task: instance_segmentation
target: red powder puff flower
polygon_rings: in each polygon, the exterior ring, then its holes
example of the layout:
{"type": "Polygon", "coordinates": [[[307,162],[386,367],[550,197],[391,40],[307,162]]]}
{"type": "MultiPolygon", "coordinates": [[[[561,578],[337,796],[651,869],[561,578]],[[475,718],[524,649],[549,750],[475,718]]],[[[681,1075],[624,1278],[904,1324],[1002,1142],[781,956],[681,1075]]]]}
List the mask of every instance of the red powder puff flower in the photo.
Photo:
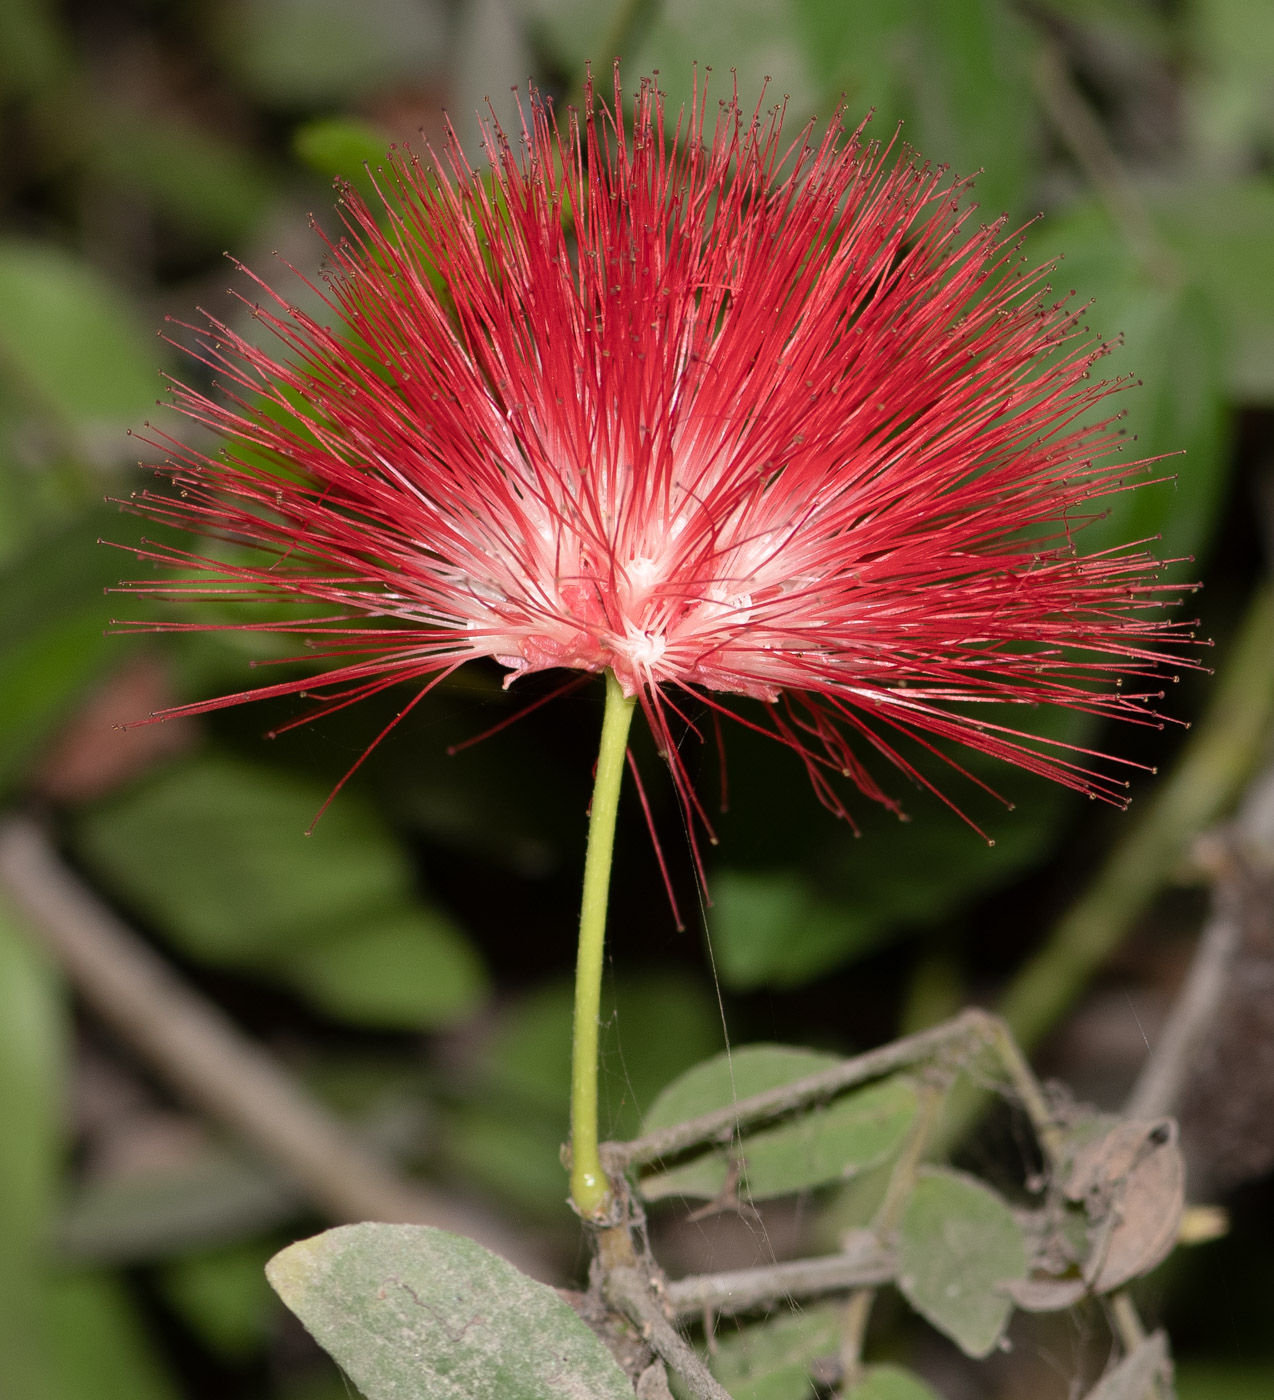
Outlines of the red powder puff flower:
{"type": "MultiPolygon", "coordinates": [[[[547,103],[534,95],[519,155],[497,127],[487,137],[493,176],[476,175],[453,140],[437,169],[395,152],[381,210],[344,191],[345,238],[329,247],[324,325],[260,284],[258,315],[278,340],[272,355],[209,316],[199,355],[229,393],[220,399],[177,385],[176,407],[229,440],[217,457],[165,438],[167,490],[140,492],[131,508],[173,526],[247,547],[205,554],[144,542],[139,554],[194,575],[133,589],[169,597],[290,601],[320,606],[304,620],[243,622],[244,628],[310,634],[325,668],[322,714],[399,683],[427,681],[411,702],[472,657],[492,657],[516,677],[549,668],[613,673],[639,699],[685,803],[697,806],[671,732],[691,696],[715,716],[733,695],[764,702],[743,721],[769,731],[801,755],[823,801],[845,814],[830,781],[840,774],[891,806],[850,745],[869,745],[922,783],[896,742],[954,741],[1113,801],[1125,791],[1083,751],[1050,745],[1002,725],[985,706],[1047,704],[1153,722],[1151,676],[1178,629],[1164,621],[1157,562],[1139,548],[1082,556],[1070,536],[1101,496],[1126,486],[1112,417],[1093,426],[1090,411],[1117,386],[1088,377],[1107,346],[1083,338],[1075,310],[1046,300],[1045,270],[1023,276],[1000,223],[973,229],[960,184],[832,124],[823,140],[781,144],[780,120],[724,103],[710,133],[702,98],[670,138],[656,88],[644,82],[626,129],[617,77],[613,110],[588,100],[563,133],[547,103]]],[[[187,713],[315,688],[296,679],[185,707],[187,713]]]]}

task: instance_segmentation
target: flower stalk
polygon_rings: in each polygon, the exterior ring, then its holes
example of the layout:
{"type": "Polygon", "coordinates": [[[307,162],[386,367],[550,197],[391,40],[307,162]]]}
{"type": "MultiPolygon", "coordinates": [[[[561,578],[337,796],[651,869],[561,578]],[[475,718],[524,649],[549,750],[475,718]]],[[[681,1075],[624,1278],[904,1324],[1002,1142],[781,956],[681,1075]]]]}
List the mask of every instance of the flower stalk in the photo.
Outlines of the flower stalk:
{"type": "Polygon", "coordinates": [[[584,1219],[603,1216],[610,1194],[610,1187],[599,1157],[598,1106],[598,1068],[601,988],[605,927],[617,810],[635,698],[626,696],[612,669],[605,672],[606,700],[590,815],[581,907],[574,1004],[571,1087],[571,1199],[584,1219]]]}

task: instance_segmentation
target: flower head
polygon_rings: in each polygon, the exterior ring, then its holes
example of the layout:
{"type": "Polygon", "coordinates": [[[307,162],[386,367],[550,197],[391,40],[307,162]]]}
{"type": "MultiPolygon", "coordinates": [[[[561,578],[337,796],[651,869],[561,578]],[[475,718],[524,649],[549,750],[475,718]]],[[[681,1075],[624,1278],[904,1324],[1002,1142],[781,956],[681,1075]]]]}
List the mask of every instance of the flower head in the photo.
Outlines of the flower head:
{"type": "MultiPolygon", "coordinates": [[[[275,348],[266,351],[209,317],[199,352],[228,394],[176,386],[176,407],[228,440],[218,456],[166,439],[168,488],[141,492],[131,504],[144,515],[248,548],[203,554],[146,543],[141,555],[194,573],[146,590],[168,596],[290,600],[318,606],[312,617],[241,624],[316,637],[330,710],[399,682],[433,683],[473,657],[492,657],[516,677],[549,668],[613,673],[641,701],[685,802],[695,801],[671,735],[691,695],[717,712],[742,695],[765,703],[751,719],[801,754],[822,798],[840,812],[835,776],[888,803],[857,752],[872,747],[912,774],[898,739],[955,741],[1116,801],[1124,790],[1083,752],[1043,745],[990,718],[984,704],[1053,705],[1153,722],[1153,673],[1173,637],[1155,561],[1138,547],[1084,557],[1071,532],[1129,477],[1112,415],[1094,424],[1091,410],[1117,386],[1088,377],[1107,346],[1085,338],[1073,307],[1048,300],[1043,271],[1024,275],[1001,223],[975,228],[958,182],[840,127],[783,145],[780,119],[724,102],[710,128],[702,98],[670,134],[655,86],[644,82],[626,127],[617,79],[613,109],[588,100],[563,129],[546,102],[533,96],[519,151],[496,126],[487,135],[493,174],[475,174],[453,140],[442,162],[395,151],[378,210],[344,192],[345,237],[329,246],[325,325],[257,283],[275,348]]],[[[300,679],[187,707],[195,710],[315,687],[300,679]]]]}

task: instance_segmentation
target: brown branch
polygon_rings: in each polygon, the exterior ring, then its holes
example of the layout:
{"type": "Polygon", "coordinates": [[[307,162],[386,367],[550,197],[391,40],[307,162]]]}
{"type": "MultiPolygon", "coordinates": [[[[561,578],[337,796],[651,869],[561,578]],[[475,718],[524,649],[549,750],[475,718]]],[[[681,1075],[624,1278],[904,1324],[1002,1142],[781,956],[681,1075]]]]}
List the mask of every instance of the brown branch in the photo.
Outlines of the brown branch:
{"type": "Polygon", "coordinates": [[[894,1042],[778,1088],[746,1097],[722,1108],[625,1142],[603,1144],[604,1162],[611,1173],[671,1156],[697,1145],[729,1140],[739,1128],[777,1117],[885,1075],[924,1062],[960,1039],[995,1043],[1003,1029],[997,1017],[973,1007],[947,1023],[894,1042]]]}
{"type": "Polygon", "coordinates": [[[665,1295],[679,1318],[698,1316],[705,1310],[724,1315],[741,1312],[785,1298],[800,1298],[891,1282],[896,1273],[896,1263],[869,1231],[855,1231],[850,1237],[843,1253],[715,1274],[690,1276],[665,1284],[665,1295]]]}
{"type": "Polygon", "coordinates": [[[1274,854],[1274,833],[1269,830],[1274,802],[1274,768],[1272,764],[1252,782],[1233,825],[1199,842],[1204,862],[1214,876],[1211,912],[1199,940],[1187,977],[1174,1003],[1153,1052],[1142,1071],[1124,1110],[1127,1117],[1150,1119],[1176,1113],[1181,1092],[1194,1066],[1198,1050],[1214,1023],[1243,940],[1244,921],[1253,901],[1266,898],[1266,891],[1253,876],[1253,866],[1268,867],[1274,854]]]}
{"type": "Polygon", "coordinates": [[[623,1313],[640,1328],[644,1337],[664,1362],[678,1372],[688,1385],[701,1400],[732,1400],[728,1393],[713,1376],[703,1361],[667,1318],[645,1272],[638,1268],[622,1267],[612,1270],[606,1277],[603,1290],[606,1301],[623,1313]]]}
{"type": "Polygon", "coordinates": [[[1243,890],[1240,882],[1223,876],[1214,889],[1212,912],[1202,934],[1184,986],[1126,1104],[1124,1114],[1131,1119],[1153,1119],[1174,1113],[1185,1081],[1191,1071],[1198,1046],[1211,1027],[1226,986],[1230,968],[1241,942],[1243,890]]]}
{"type": "Polygon", "coordinates": [[[10,817],[0,824],[0,884],[87,1004],[179,1094],[236,1133],[295,1182],[318,1210],[336,1222],[371,1220],[429,1225],[468,1235],[539,1278],[552,1272],[520,1236],[486,1213],[405,1178],[362,1145],[265,1050],[251,1041],[214,1005],[186,983],[66,867],[39,826],[28,818],[10,817]]]}

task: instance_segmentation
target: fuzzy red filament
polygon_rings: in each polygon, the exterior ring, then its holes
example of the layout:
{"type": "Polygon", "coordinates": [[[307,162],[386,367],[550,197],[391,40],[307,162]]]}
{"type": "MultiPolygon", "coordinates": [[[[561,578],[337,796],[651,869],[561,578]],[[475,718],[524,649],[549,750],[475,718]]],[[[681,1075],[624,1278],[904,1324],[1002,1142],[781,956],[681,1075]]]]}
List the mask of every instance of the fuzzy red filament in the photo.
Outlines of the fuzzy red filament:
{"type": "MultiPolygon", "coordinates": [[[[176,407],[227,440],[218,456],[164,437],[166,485],[129,503],[149,518],[233,544],[204,554],[146,542],[138,552],[188,576],[130,588],[171,598],[303,602],[311,615],[243,621],[243,627],[311,635],[324,670],[321,714],[402,682],[426,687],[472,657],[493,657],[513,679],[532,670],[612,671],[638,697],[687,807],[698,806],[672,736],[691,703],[725,713],[731,696],[765,702],[742,717],[795,749],[825,802],[843,815],[837,777],[893,806],[858,756],[871,747],[923,783],[898,741],[954,741],[1113,801],[1125,791],[1092,754],[1035,739],[1002,724],[1003,706],[1047,704],[1155,723],[1156,669],[1185,636],[1163,616],[1177,589],[1158,581],[1160,566],[1141,546],[1084,556],[1081,525],[1130,480],[1113,414],[1095,411],[1118,384],[1089,378],[1108,346],[1088,338],[1072,305],[1049,299],[1045,269],[1027,274],[1002,222],[976,228],[957,181],[840,127],[784,145],[780,117],[722,102],[711,125],[703,98],[670,133],[655,85],[643,82],[626,125],[617,81],[612,109],[589,98],[564,128],[534,94],[519,151],[497,127],[488,136],[493,175],[475,174],[453,139],[443,162],[392,152],[378,210],[343,192],[347,237],[329,247],[325,325],[256,282],[274,347],[264,350],[210,317],[199,351],[223,392],[175,386],[176,407]]],[[[186,707],[187,712],[315,688],[301,678],[186,707]]]]}

